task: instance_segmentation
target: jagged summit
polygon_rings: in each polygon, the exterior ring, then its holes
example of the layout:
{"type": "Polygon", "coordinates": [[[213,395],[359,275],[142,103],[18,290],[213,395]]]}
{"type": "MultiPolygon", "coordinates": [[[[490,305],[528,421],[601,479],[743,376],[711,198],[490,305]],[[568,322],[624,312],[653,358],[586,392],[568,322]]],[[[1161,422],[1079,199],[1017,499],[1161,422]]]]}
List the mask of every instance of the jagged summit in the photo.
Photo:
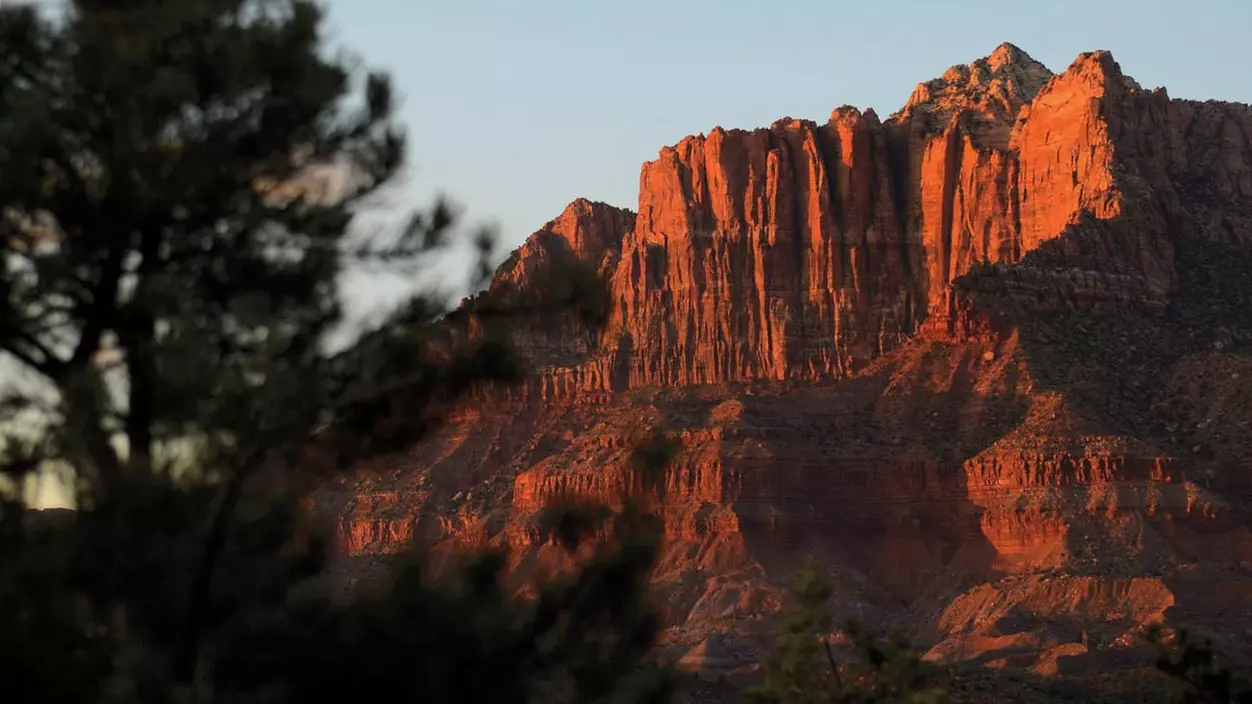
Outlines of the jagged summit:
{"type": "Polygon", "coordinates": [[[633,227],[634,214],[630,210],[621,208],[602,202],[579,198],[569,204],[560,216],[546,224],[540,231],[554,234],[564,241],[574,255],[579,258],[595,258],[610,248],[619,247],[622,236],[633,227]]]}
{"type": "MultiPolygon", "coordinates": [[[[889,117],[890,122],[912,121],[927,132],[940,132],[954,119],[963,114],[970,135],[980,147],[1006,148],[1009,133],[1018,114],[1056,74],[1013,43],[1003,42],[988,55],[964,65],[953,65],[939,77],[918,84],[903,107],[889,117]]],[[[677,153],[696,144],[703,144],[707,138],[744,137],[760,130],[728,129],[716,125],[708,134],[689,135],[675,144],[662,147],[659,154],[677,153]]],[[[862,110],[852,105],[841,105],[832,111],[828,123],[837,124],[864,119],[871,123],[880,121],[873,108],[862,110]]],[[[809,120],[785,116],[772,122],[769,129],[778,130],[799,129],[816,124],[809,120]]],[[[1111,60],[1106,51],[1097,51],[1080,55],[1075,64],[1094,58],[1099,63],[1111,60]]]]}
{"type": "Polygon", "coordinates": [[[1026,52],[1010,42],[1003,42],[995,48],[993,52],[984,59],[993,72],[998,71],[1007,66],[1014,65],[1024,67],[1043,66],[1035,60],[1026,52]]]}
{"type": "Polygon", "coordinates": [[[957,65],[950,68],[940,77],[917,85],[904,107],[892,117],[897,120],[924,117],[928,118],[930,126],[941,129],[955,116],[963,111],[972,114],[976,120],[984,123],[987,141],[999,146],[1004,131],[995,127],[1009,127],[1019,110],[1031,100],[1054,75],[1048,68],[1014,45],[1006,42],[1001,44],[989,55],[965,65],[957,65]]]}
{"type": "Polygon", "coordinates": [[[634,228],[635,215],[633,211],[585,198],[577,198],[565,207],[562,213],[527,238],[525,242],[498,266],[491,284],[493,290],[524,285],[550,262],[560,257],[571,256],[577,260],[597,263],[606,257],[612,259],[621,249],[623,236],[634,228]]]}
{"type": "Polygon", "coordinates": [[[1077,79],[1088,85],[1088,89],[1100,95],[1110,91],[1117,92],[1128,90],[1142,90],[1142,86],[1131,77],[1124,74],[1118,62],[1107,49],[1080,53],[1062,75],[1077,79]]]}

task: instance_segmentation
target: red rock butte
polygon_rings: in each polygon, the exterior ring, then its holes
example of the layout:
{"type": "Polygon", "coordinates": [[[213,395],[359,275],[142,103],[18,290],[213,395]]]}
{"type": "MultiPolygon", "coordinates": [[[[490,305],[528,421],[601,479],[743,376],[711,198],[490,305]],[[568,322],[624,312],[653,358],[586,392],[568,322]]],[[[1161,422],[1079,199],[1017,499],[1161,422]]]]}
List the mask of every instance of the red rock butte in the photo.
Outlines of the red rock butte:
{"type": "Polygon", "coordinates": [[[406,453],[382,459],[320,497],[340,519],[340,546],[353,559],[390,552],[414,537],[454,549],[507,542],[519,574],[556,562],[558,552],[534,516],[548,501],[566,496],[611,500],[628,480],[627,460],[636,441],[658,427],[681,442],[656,500],[666,519],[666,545],[655,579],[668,607],[665,647],[702,672],[733,672],[752,661],[794,569],[811,554],[831,576],[840,608],[878,624],[903,626],[938,660],[1030,668],[1042,674],[1087,672],[1128,660],[1148,623],[1206,626],[1224,646],[1238,652],[1252,626],[1252,539],[1247,516],[1252,450],[1252,107],[1175,99],[1128,78],[1108,51],[1084,53],[1058,75],[1008,43],[988,56],[917,86],[903,109],[883,121],[872,110],[838,107],[825,124],[787,118],[753,131],[715,129],[668,146],[642,168],[637,212],[579,199],[530,238],[498,269],[488,297],[535,289],[546,265],[563,257],[588,262],[608,281],[608,320],[592,327],[569,315],[535,316],[511,334],[535,373],[521,385],[487,387],[456,408],[446,426],[406,453]]]}

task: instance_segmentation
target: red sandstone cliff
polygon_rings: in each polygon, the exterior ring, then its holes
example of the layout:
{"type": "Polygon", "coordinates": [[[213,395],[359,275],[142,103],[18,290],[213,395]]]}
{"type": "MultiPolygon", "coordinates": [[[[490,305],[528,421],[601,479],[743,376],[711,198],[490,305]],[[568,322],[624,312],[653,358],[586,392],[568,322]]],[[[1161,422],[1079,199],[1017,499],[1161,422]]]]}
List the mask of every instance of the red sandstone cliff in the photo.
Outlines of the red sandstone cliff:
{"type": "Polygon", "coordinates": [[[873,113],[841,107],[825,125],[787,118],[756,131],[722,130],[684,139],[642,167],[638,218],[632,230],[623,212],[576,203],[581,220],[561,216],[571,239],[561,239],[550,224],[515,253],[500,281],[524,286],[526,272],[546,259],[554,241],[604,268],[611,280],[612,316],[599,356],[567,371],[551,385],[554,394],[617,391],[640,386],[845,377],[910,339],[929,319],[937,330],[959,319],[960,299],[952,283],[978,265],[1017,263],[1049,242],[1056,246],[1013,287],[1045,308],[1065,301],[1088,306],[1127,300],[1161,306],[1175,282],[1171,236],[1178,230],[1237,242],[1243,231],[1220,222],[1226,202],[1182,204],[1178,184],[1218,180],[1237,197],[1246,186],[1248,109],[1169,100],[1163,90],[1145,92],[1104,52],[1087,53],[1056,77],[1010,44],[1001,46],[989,57],[919,86],[904,109],[884,123],[873,113]],[[1187,139],[1199,128],[1229,143],[1220,160],[1212,161],[1213,139],[1187,139]]]}
{"type": "Polygon", "coordinates": [[[1171,100],[1163,89],[1144,91],[1104,51],[1084,54],[1057,76],[1010,44],[986,57],[918,86],[902,110],[883,122],[872,112],[840,107],[825,125],[788,118],[756,131],[716,129],[665,148],[642,168],[638,214],[581,200],[525,242],[498,271],[489,296],[524,294],[554,261],[574,260],[596,268],[608,283],[608,320],[598,328],[562,315],[534,319],[511,333],[537,373],[523,386],[487,390],[430,440],[336,490],[343,548],[354,555],[388,551],[414,537],[463,547],[504,540],[516,547],[519,568],[543,563],[552,548],[530,519],[548,500],[565,495],[613,499],[634,442],[658,427],[682,442],[661,494],[668,540],[657,583],[670,594],[670,640],[703,653],[713,632],[751,636],[777,604],[779,588],[803,554],[818,554],[835,579],[843,606],[880,622],[903,622],[933,648],[932,657],[1027,665],[1047,674],[1117,651],[1149,620],[1208,623],[1230,637],[1252,627],[1252,538],[1247,521],[1252,415],[1244,389],[1252,368],[1252,108],[1233,104],[1171,100]]]}

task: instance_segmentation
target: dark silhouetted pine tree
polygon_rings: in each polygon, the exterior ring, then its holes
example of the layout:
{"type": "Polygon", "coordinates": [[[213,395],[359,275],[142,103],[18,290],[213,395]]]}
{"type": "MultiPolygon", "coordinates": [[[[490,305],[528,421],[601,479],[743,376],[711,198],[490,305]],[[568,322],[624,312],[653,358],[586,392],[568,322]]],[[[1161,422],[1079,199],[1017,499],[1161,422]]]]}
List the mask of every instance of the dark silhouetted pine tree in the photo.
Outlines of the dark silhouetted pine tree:
{"type": "MultiPolygon", "coordinates": [[[[71,0],[53,17],[28,7],[0,7],[0,346],[7,381],[0,537],[0,682],[33,702],[306,701],[390,693],[414,701],[649,700],[663,693],[666,677],[642,664],[657,630],[656,616],[643,597],[658,532],[639,512],[618,515],[616,536],[578,570],[547,586],[536,601],[518,601],[503,590],[500,554],[481,555],[453,578],[435,578],[418,558],[409,560],[396,578],[344,605],[305,588],[324,568],[327,537],[298,501],[320,477],[312,466],[349,467],[365,456],[411,443],[438,420],[437,408],[480,381],[518,379],[523,369],[492,327],[473,343],[453,345],[442,331],[438,297],[418,297],[346,350],[330,351],[326,339],[343,321],[339,276],[349,264],[420,268],[455,243],[452,213],[442,203],[380,236],[361,237],[353,219],[380,196],[404,161],[405,137],[393,120],[393,93],[386,75],[360,72],[328,50],[319,5],[302,0],[71,0]],[[74,489],[75,511],[41,512],[26,508],[19,486],[34,470],[62,472],[74,489]]],[[[526,305],[571,305],[594,318],[594,308],[573,299],[599,291],[594,280],[574,275],[552,297],[526,305]]],[[[475,286],[488,276],[493,238],[475,234],[475,286]]]]}

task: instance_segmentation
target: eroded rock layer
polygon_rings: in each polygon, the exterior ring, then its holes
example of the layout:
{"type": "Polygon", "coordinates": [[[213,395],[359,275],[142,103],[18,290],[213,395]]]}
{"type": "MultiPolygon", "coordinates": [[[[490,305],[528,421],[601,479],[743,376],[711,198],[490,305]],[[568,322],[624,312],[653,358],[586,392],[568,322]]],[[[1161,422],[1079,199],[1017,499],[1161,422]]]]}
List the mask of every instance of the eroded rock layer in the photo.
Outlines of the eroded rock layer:
{"type": "Polygon", "coordinates": [[[325,505],[340,515],[340,545],[348,555],[386,554],[413,538],[459,548],[502,542],[512,546],[519,572],[556,562],[557,551],[534,517],[548,502],[569,496],[613,502],[632,477],[627,468],[632,447],[659,428],[680,447],[653,499],[666,519],[666,545],[656,585],[668,595],[668,641],[691,667],[726,671],[751,660],[790,573],[804,556],[816,554],[835,580],[840,606],[878,622],[905,625],[940,659],[968,659],[1055,675],[1107,665],[1152,620],[1205,625],[1238,650],[1252,621],[1252,539],[1247,518],[1252,444],[1252,108],[1236,104],[1171,100],[1163,89],[1143,90],[1104,51],[1085,54],[1056,76],[1015,47],[1004,44],[988,56],[917,87],[904,109],[883,122],[873,112],[839,107],[824,125],[788,118],[756,131],[722,130],[684,139],[642,167],[638,213],[578,200],[502,264],[487,298],[517,296],[537,287],[553,261],[579,261],[597,270],[607,284],[607,319],[595,325],[572,315],[537,315],[510,333],[536,373],[524,384],[483,389],[429,440],[324,493],[325,505]]]}

